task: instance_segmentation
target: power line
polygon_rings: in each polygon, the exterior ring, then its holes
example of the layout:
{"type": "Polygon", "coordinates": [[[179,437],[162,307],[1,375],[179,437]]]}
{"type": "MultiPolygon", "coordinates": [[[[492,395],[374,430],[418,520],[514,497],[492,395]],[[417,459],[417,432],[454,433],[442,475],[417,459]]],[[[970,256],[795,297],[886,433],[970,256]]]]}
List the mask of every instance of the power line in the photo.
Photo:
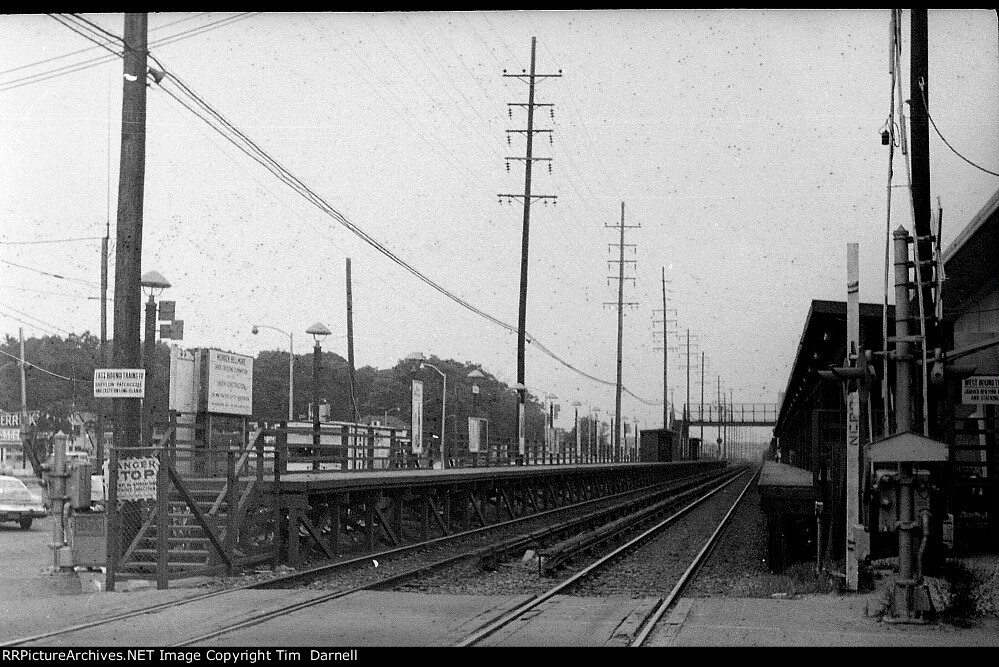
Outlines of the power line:
{"type": "Polygon", "coordinates": [[[999,177],[999,173],[994,172],[982,167],[965,157],[954,148],[941,133],[937,127],[933,118],[929,113],[927,101],[925,95],[924,82],[920,79],[920,87],[921,97],[924,104],[924,109],[934,129],[940,138],[952,151],[956,155],[972,166],[988,174],[999,177]]]}
{"type": "MultiPolygon", "coordinates": [[[[436,282],[388,248],[347,218],[240,130],[185,83],[160,60],[150,53],[149,57],[166,75],[156,82],[163,91],[202,120],[245,154],[269,171],[322,211],[336,220],[370,246],[444,296],[468,310],[509,331],[516,332],[517,328],[478,308],[436,282]],[[191,100],[204,114],[193,108],[173,91],[164,86],[164,82],[169,82],[177,86],[182,94],[191,100]]],[[[533,343],[546,354],[568,368],[598,382],[612,384],[582,372],[553,353],[528,334],[533,343]]],[[[622,389],[636,398],[632,392],[622,389]]],[[[125,48],[132,50],[126,43],[125,48]]]]}
{"type": "Polygon", "coordinates": [[[88,240],[99,240],[104,237],[75,237],[77,238],[55,239],[38,240],[28,241],[0,241],[0,245],[19,245],[42,244],[61,243],[74,242],[88,240]]]}
{"type": "MultiPolygon", "coordinates": [[[[5,82],[0,84],[0,92],[9,90],[44,81],[61,76],[74,73],[111,62],[123,55],[110,49],[107,42],[94,39],[74,29],[77,33],[93,42],[99,47],[110,51],[113,55],[100,56],[76,63],[72,63],[5,82]]],[[[257,14],[259,12],[247,12],[239,15],[229,17],[152,41],[149,46],[164,46],[181,40],[200,35],[215,29],[228,26],[257,14]]],[[[47,61],[41,61],[9,70],[4,73],[35,66],[42,64],[47,61]]],[[[58,22],[67,27],[66,23],[58,22]]],[[[90,50],[95,47],[91,47],[84,50],[90,50]]]]}
{"type": "Polygon", "coordinates": [[[22,312],[4,304],[0,304],[0,307],[6,308],[38,322],[29,322],[9,313],[3,313],[8,317],[31,327],[40,328],[50,333],[54,334],[58,332],[70,334],[63,329],[59,329],[35,317],[22,312]]]}
{"type": "Polygon", "coordinates": [[[0,262],[19,268],[39,273],[54,278],[76,282],[93,286],[97,286],[97,283],[81,279],[63,276],[61,275],[48,272],[31,267],[22,265],[2,259],[0,259],[0,262]]]}
{"type": "Polygon", "coordinates": [[[0,350],[0,353],[10,358],[24,363],[25,366],[33,368],[60,379],[69,380],[67,381],[86,383],[93,381],[73,378],[61,375],[48,370],[42,367],[22,359],[19,357],[0,350]]]}

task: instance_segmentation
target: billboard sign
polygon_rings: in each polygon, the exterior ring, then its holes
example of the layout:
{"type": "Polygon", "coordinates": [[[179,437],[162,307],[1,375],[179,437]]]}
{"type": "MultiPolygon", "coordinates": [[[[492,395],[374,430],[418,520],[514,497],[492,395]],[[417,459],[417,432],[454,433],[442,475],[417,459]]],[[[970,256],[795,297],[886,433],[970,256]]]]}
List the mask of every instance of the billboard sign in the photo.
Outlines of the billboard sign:
{"type": "Polygon", "coordinates": [[[215,350],[207,350],[206,411],[212,413],[252,415],[252,383],[253,357],[249,356],[215,350]]]}
{"type": "Polygon", "coordinates": [[[486,451],[488,446],[488,420],[483,418],[468,417],[468,434],[469,452],[476,453],[486,451]]]}
{"type": "Polygon", "coordinates": [[[422,455],[423,451],[423,385],[422,381],[412,380],[412,418],[411,423],[412,429],[411,434],[412,448],[413,454],[422,455]]]}

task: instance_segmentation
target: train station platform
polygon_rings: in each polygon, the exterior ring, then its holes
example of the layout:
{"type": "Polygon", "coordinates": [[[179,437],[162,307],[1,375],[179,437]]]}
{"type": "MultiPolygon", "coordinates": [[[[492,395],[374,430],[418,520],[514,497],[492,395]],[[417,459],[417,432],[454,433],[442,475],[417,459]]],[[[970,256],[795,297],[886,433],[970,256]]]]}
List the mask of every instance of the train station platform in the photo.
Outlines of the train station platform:
{"type": "Polygon", "coordinates": [[[397,547],[570,504],[653,485],[724,467],[723,461],[687,461],[662,463],[603,463],[486,467],[482,468],[298,471],[283,473],[278,480],[258,481],[261,498],[274,499],[286,512],[290,526],[301,526],[303,541],[296,538],[298,531],[287,529],[287,563],[297,567],[303,546],[310,541],[332,558],[354,543],[374,550],[375,546],[397,547]]]}

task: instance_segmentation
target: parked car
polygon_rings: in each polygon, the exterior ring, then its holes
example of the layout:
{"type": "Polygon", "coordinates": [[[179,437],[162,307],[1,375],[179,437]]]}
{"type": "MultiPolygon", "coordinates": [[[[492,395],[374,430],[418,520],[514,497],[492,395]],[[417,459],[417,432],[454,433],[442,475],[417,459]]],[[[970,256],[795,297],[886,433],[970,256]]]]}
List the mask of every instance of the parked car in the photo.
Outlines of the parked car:
{"type": "Polygon", "coordinates": [[[47,511],[40,500],[30,492],[23,482],[15,477],[7,476],[0,476],[0,521],[14,521],[18,522],[22,530],[29,530],[34,518],[41,518],[47,516],[47,511]]]}

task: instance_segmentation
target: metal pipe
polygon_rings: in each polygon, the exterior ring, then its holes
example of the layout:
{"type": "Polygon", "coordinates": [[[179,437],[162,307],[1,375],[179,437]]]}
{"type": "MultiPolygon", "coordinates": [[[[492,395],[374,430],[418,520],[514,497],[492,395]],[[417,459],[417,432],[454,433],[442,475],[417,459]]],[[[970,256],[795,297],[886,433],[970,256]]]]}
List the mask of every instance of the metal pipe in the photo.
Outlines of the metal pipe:
{"type": "MultiPolygon", "coordinates": [[[[908,432],[911,428],[911,404],[910,387],[912,364],[908,342],[909,326],[908,232],[902,226],[893,233],[895,278],[896,356],[896,433],[908,432]]],[[[901,462],[899,469],[899,508],[898,535],[899,579],[896,583],[895,612],[900,618],[910,618],[913,587],[913,534],[915,527],[913,512],[913,467],[911,462],[901,462]]]]}
{"type": "Polygon", "coordinates": [[[922,532],[921,540],[918,552],[916,567],[916,575],[917,579],[922,579],[924,567],[925,554],[930,538],[930,526],[932,515],[928,509],[924,509],[921,513],[920,520],[922,532]]]}

